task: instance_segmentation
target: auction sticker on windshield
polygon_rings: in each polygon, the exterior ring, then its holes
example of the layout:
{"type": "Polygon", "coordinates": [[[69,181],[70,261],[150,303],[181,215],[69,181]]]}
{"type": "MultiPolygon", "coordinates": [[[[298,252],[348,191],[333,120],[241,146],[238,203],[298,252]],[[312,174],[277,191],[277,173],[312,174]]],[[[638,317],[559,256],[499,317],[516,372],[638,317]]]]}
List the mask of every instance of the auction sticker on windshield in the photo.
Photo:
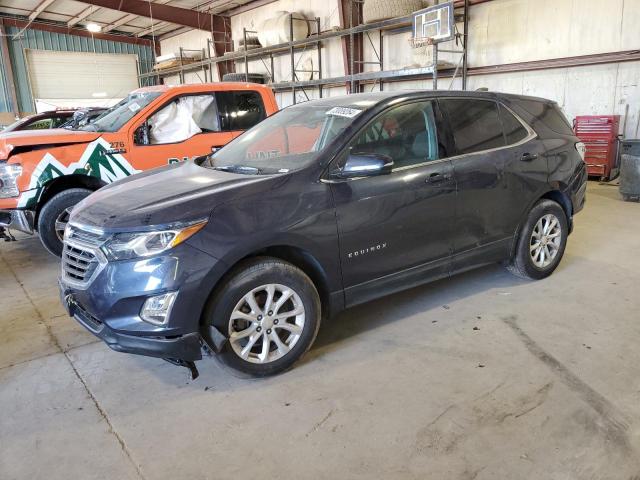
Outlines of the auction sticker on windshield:
{"type": "Polygon", "coordinates": [[[349,118],[353,118],[363,111],[362,110],[346,107],[335,107],[325,113],[328,115],[339,116],[349,118]]]}

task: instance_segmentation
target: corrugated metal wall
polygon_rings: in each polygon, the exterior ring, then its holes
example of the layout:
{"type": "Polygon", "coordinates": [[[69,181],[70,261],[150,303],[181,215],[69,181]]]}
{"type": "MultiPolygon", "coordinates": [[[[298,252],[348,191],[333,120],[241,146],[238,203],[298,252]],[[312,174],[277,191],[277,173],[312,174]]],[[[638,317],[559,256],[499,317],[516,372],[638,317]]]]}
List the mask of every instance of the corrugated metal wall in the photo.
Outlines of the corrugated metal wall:
{"type": "Polygon", "coordinates": [[[3,55],[0,55],[0,112],[6,112],[10,111],[9,104],[10,106],[10,99],[9,92],[7,88],[6,74],[4,62],[5,62],[3,55]]]}
{"type": "MultiPolygon", "coordinates": [[[[21,29],[14,26],[6,25],[6,29],[9,51],[13,67],[19,106],[21,112],[34,111],[33,99],[29,88],[28,73],[24,50],[29,49],[52,50],[57,51],[135,54],[138,58],[138,68],[140,73],[145,73],[151,70],[153,65],[153,52],[150,46],[132,44],[59,33],[27,28],[19,38],[13,38],[21,29]]],[[[2,65],[0,76],[0,111],[8,111],[9,99],[6,83],[4,65],[2,65]]]]}

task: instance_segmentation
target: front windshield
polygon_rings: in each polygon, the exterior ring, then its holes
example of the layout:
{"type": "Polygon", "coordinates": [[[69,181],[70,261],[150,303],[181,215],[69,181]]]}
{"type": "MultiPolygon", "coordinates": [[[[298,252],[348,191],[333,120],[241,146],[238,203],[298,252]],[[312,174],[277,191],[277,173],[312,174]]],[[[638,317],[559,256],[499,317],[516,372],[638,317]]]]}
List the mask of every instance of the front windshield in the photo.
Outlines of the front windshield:
{"type": "Polygon", "coordinates": [[[6,127],[1,131],[6,132],[10,132],[16,130],[16,128],[25,123],[26,119],[27,118],[23,118],[18,120],[6,127]]]}
{"type": "Polygon", "coordinates": [[[104,114],[109,112],[108,110],[100,110],[96,111],[90,111],[86,112],[78,119],[75,113],[71,120],[69,120],[61,125],[60,128],[73,129],[79,129],[84,126],[92,122],[104,114]]]}
{"type": "Polygon", "coordinates": [[[140,111],[161,95],[161,92],[139,92],[130,94],[90,123],[80,128],[78,130],[101,132],[116,132],[140,111]]]}
{"type": "Polygon", "coordinates": [[[361,110],[345,107],[302,105],[288,108],[263,121],[211,156],[202,166],[218,169],[250,174],[261,174],[284,173],[300,169],[317,160],[320,154],[340,132],[352,123],[361,110]]]}

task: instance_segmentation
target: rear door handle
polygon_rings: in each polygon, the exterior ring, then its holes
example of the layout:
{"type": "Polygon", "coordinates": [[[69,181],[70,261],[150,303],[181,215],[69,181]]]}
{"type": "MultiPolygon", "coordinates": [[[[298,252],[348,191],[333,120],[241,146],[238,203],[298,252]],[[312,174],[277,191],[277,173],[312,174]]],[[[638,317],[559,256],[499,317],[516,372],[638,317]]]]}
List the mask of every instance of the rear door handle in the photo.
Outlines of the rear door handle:
{"type": "Polygon", "coordinates": [[[429,175],[426,180],[426,183],[432,183],[430,184],[440,183],[448,180],[452,178],[450,174],[443,174],[439,172],[434,172],[429,175]]]}
{"type": "Polygon", "coordinates": [[[524,162],[532,161],[538,158],[538,156],[537,154],[525,153],[521,156],[521,161],[526,161],[524,162]]]}

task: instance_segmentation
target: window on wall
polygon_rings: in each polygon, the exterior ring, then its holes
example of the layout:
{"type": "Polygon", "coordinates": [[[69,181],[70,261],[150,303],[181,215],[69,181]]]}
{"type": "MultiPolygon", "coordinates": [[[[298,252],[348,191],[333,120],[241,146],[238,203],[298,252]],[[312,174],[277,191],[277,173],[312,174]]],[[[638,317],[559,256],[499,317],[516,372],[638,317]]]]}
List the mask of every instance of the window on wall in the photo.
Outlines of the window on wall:
{"type": "Polygon", "coordinates": [[[387,155],[394,161],[394,168],[400,168],[422,163],[439,158],[438,143],[435,118],[434,103],[429,101],[419,102],[392,108],[379,116],[362,131],[351,146],[350,151],[355,154],[372,153],[387,155]]]}
{"type": "Polygon", "coordinates": [[[529,134],[527,130],[517,118],[506,108],[502,105],[500,105],[500,113],[507,144],[510,145],[517,143],[526,138],[529,134]]]}
{"type": "Polygon", "coordinates": [[[505,146],[505,140],[497,103],[489,100],[465,99],[444,99],[439,101],[448,116],[458,154],[466,154],[505,146]]]}
{"type": "Polygon", "coordinates": [[[227,131],[247,130],[266,118],[266,114],[263,101],[261,96],[258,92],[252,91],[223,91],[215,93],[219,112],[221,130],[227,131]]]}

